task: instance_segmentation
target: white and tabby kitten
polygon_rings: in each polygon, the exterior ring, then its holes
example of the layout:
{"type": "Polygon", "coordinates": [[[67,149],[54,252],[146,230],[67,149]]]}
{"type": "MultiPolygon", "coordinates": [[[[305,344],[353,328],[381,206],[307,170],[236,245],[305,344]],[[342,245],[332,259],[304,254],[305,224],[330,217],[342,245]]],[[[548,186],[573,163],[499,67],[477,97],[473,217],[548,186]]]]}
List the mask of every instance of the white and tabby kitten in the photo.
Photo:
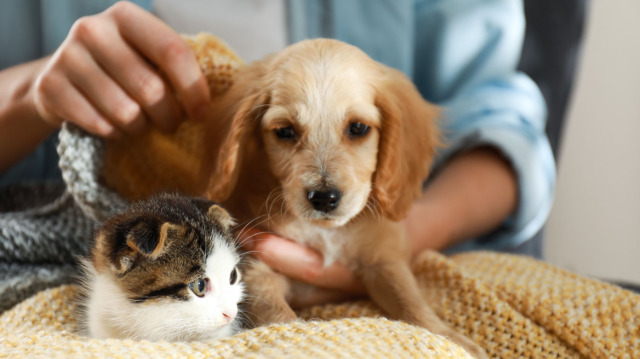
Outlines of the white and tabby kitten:
{"type": "Polygon", "coordinates": [[[240,256],[230,228],[235,224],[228,213],[218,205],[203,199],[163,194],[133,205],[126,211],[108,220],[98,232],[90,256],[84,262],[84,275],[83,324],[89,336],[97,338],[130,338],[140,340],[159,340],[176,341],[199,340],[229,336],[239,331],[238,306],[244,295],[244,286],[241,281],[239,268],[240,256]]]}

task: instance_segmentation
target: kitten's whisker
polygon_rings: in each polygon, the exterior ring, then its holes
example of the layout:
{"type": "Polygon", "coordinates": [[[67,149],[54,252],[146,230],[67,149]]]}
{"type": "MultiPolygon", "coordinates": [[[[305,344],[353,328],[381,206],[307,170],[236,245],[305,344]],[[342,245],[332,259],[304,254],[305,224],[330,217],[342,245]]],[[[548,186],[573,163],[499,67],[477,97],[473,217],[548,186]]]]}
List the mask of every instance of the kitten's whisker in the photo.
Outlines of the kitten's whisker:
{"type": "Polygon", "coordinates": [[[244,259],[244,257],[251,254],[255,254],[262,253],[261,251],[253,250],[249,251],[247,251],[239,255],[240,260],[244,259]]]}
{"type": "MultiPolygon", "coordinates": [[[[265,233],[269,233],[270,232],[263,231],[259,231],[248,236],[242,235],[237,235],[235,241],[235,249],[238,250],[245,246],[246,243],[250,242],[250,240],[254,237],[265,233]]],[[[255,224],[256,225],[248,230],[246,231],[252,230],[266,221],[266,219],[265,219],[255,224]]]]}
{"type": "Polygon", "coordinates": [[[262,218],[262,217],[266,217],[266,215],[261,215],[256,217],[255,217],[246,223],[243,227],[238,233],[239,238],[240,236],[241,238],[245,231],[245,230],[249,229],[249,230],[254,228],[253,226],[249,228],[248,228],[253,222],[258,220],[262,218]]]}
{"type": "Polygon", "coordinates": [[[276,202],[280,201],[284,196],[284,193],[281,188],[277,187],[274,191],[271,192],[278,192],[275,196],[271,201],[270,204],[267,204],[268,208],[267,211],[269,220],[271,218],[272,218],[271,214],[274,206],[276,202]]]}
{"type": "MultiPolygon", "coordinates": [[[[246,294],[245,300],[249,299],[253,301],[254,302],[261,302],[267,304],[271,303],[266,299],[265,298],[253,295],[246,294]]],[[[249,313],[247,312],[245,311],[245,313],[249,313]]]]}
{"type": "MultiPolygon", "coordinates": [[[[273,207],[277,201],[279,201],[284,198],[284,191],[283,193],[280,189],[280,193],[277,194],[272,201],[268,208],[267,212],[269,221],[273,218],[272,213],[273,207]]],[[[280,201],[283,203],[284,203],[284,201],[280,201]]]]}
{"type": "Polygon", "coordinates": [[[239,322],[242,328],[250,329],[253,328],[257,327],[254,321],[245,314],[247,313],[243,313],[243,315],[237,317],[237,319],[239,322]]]}
{"type": "Polygon", "coordinates": [[[243,239],[242,244],[243,245],[248,242],[255,237],[258,236],[266,234],[274,234],[273,232],[269,231],[262,231],[253,234],[243,239]]]}
{"type": "Polygon", "coordinates": [[[280,190],[280,189],[281,188],[277,187],[275,188],[269,192],[268,196],[263,205],[264,208],[266,212],[268,212],[267,208],[268,208],[269,201],[271,197],[271,195],[280,190]]]}

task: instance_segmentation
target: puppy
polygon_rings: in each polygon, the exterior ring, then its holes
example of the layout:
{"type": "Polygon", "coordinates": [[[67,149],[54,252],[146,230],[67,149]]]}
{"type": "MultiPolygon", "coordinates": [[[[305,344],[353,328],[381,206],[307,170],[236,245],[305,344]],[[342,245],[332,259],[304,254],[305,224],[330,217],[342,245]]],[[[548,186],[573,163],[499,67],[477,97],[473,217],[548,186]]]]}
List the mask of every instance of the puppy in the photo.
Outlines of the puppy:
{"type": "MultiPolygon", "coordinates": [[[[271,57],[241,69],[234,84],[215,106],[230,123],[229,134],[220,147],[216,173],[211,178],[207,194],[210,199],[221,202],[242,221],[263,217],[269,230],[315,249],[324,255],[326,266],[335,261],[346,264],[362,281],[369,295],[390,317],[427,328],[435,333],[445,335],[478,357],[485,357],[484,351],[471,340],[448,327],[423,300],[409,265],[410,255],[401,220],[421,191],[440,138],[436,120],[438,109],[422,99],[416,88],[402,73],[374,61],[357,48],[335,40],[317,39],[300,42],[271,57]]],[[[257,300],[250,303],[248,309],[255,324],[294,320],[296,316],[289,305],[301,291],[301,284],[290,280],[261,263],[254,263],[244,278],[257,300]]]]}

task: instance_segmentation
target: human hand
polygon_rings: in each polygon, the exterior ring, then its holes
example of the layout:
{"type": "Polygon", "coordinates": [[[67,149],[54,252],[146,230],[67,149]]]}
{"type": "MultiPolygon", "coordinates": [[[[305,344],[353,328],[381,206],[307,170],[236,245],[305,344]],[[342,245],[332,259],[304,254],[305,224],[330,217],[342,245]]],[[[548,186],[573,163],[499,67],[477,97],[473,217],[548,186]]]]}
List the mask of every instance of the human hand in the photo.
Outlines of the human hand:
{"type": "MultiPolygon", "coordinates": [[[[317,288],[316,292],[308,293],[303,297],[294,298],[296,307],[305,307],[361,295],[366,292],[361,280],[344,264],[336,262],[325,268],[322,254],[308,247],[289,239],[284,238],[272,233],[262,232],[256,229],[242,231],[240,240],[244,249],[276,271],[296,280],[311,284],[317,288]]],[[[404,224],[407,231],[410,253],[414,253],[414,258],[421,252],[427,249],[436,249],[444,240],[440,239],[440,235],[446,233],[442,227],[438,225],[439,218],[429,212],[435,208],[421,201],[414,203],[404,224]],[[424,232],[429,232],[433,234],[425,241],[424,232]]]]}
{"type": "MultiPolygon", "coordinates": [[[[244,249],[276,271],[290,278],[314,285],[314,289],[303,296],[297,296],[291,304],[295,307],[308,307],[314,305],[338,301],[365,294],[366,290],[361,280],[344,264],[336,262],[325,268],[322,254],[308,247],[289,239],[284,238],[272,233],[262,232],[255,229],[242,231],[240,240],[244,249]]],[[[430,243],[425,243],[419,235],[430,225],[419,215],[424,215],[425,208],[417,202],[412,208],[410,216],[405,222],[405,227],[409,231],[408,236],[411,253],[417,254],[430,247],[430,243]]],[[[440,242],[434,235],[433,246],[440,242]]]]}
{"type": "MultiPolygon", "coordinates": [[[[302,296],[296,296],[291,304],[295,307],[308,307],[314,305],[338,301],[365,294],[366,290],[361,280],[344,264],[336,262],[325,268],[322,254],[308,247],[289,239],[284,238],[272,233],[262,232],[255,229],[242,231],[240,238],[243,248],[262,261],[274,270],[288,277],[314,285],[314,290],[302,296]]],[[[438,250],[447,242],[448,226],[442,225],[445,223],[437,208],[428,201],[421,200],[414,203],[403,223],[405,228],[410,252],[415,259],[417,255],[427,249],[438,250]]]]}
{"type": "Polygon", "coordinates": [[[76,21],[65,40],[50,58],[35,81],[34,105],[40,117],[50,124],[59,126],[63,120],[71,121],[90,132],[105,137],[119,137],[123,132],[137,134],[150,123],[165,131],[173,131],[184,117],[183,112],[195,120],[205,116],[209,98],[209,89],[193,53],[181,37],[160,20],[131,2],[119,2],[99,14],[82,18],[76,21]]]}
{"type": "Polygon", "coordinates": [[[363,294],[365,290],[359,278],[346,266],[337,262],[325,268],[322,254],[310,248],[274,234],[251,229],[243,231],[240,240],[244,249],[276,271],[297,280],[314,285],[317,289],[312,293],[307,293],[304,298],[297,297],[295,307],[304,307],[334,301],[363,294]]]}

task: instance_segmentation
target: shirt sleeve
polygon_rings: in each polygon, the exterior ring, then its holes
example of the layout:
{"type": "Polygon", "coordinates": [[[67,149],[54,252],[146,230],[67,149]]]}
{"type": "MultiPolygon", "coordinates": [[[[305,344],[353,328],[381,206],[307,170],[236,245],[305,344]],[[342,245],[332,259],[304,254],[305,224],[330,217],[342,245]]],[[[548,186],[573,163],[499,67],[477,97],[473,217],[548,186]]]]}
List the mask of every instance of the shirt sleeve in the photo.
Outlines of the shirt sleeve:
{"type": "Polygon", "coordinates": [[[439,154],[435,166],[440,166],[455,154],[475,147],[489,145],[501,152],[517,173],[519,196],[517,210],[494,232],[467,242],[453,250],[496,249],[518,245],[530,238],[542,227],[550,211],[555,187],[555,163],[545,131],[546,109],[544,98],[535,83],[525,74],[516,71],[524,36],[525,20],[521,1],[512,0],[488,0],[483,1],[451,0],[424,2],[417,6],[416,31],[416,59],[413,79],[425,97],[444,108],[442,124],[447,145],[439,154]]]}

